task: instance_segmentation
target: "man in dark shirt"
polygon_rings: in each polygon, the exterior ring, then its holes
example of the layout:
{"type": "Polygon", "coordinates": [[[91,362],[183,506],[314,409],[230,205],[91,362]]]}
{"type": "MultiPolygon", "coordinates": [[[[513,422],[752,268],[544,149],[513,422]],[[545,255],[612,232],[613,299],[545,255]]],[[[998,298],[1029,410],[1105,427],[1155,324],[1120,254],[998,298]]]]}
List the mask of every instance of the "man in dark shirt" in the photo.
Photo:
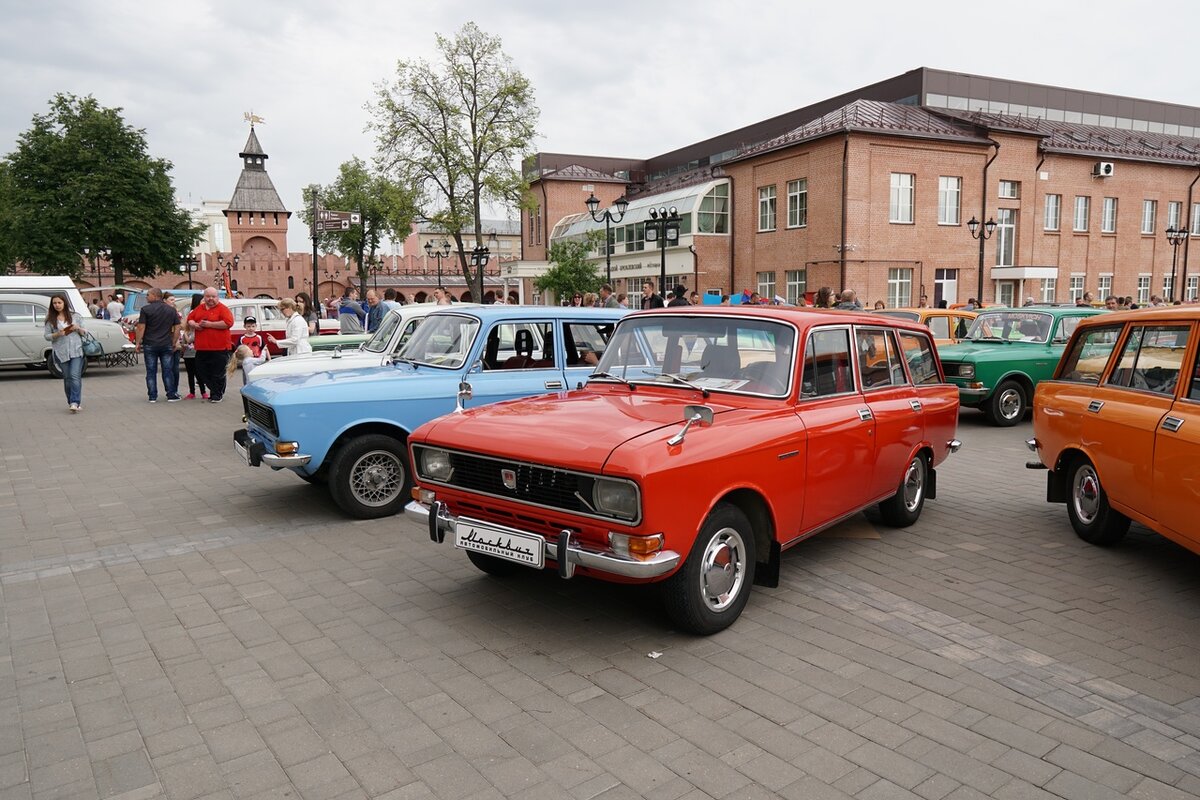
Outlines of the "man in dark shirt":
{"type": "Polygon", "coordinates": [[[162,289],[152,288],[147,293],[147,303],[142,307],[136,327],[136,343],[138,352],[143,352],[146,369],[146,384],[150,403],[156,403],[158,395],[157,374],[161,363],[162,379],[168,402],[175,402],[181,399],[178,393],[178,365],[180,318],[177,309],[163,301],[162,289]]]}
{"type": "Polygon", "coordinates": [[[642,308],[662,308],[665,304],[663,298],[659,295],[655,293],[655,286],[653,281],[647,280],[643,283],[642,302],[642,308]]]}
{"type": "Polygon", "coordinates": [[[681,285],[677,285],[673,291],[673,298],[667,305],[670,307],[686,306],[690,305],[686,296],[687,292],[686,288],[681,285]]]}

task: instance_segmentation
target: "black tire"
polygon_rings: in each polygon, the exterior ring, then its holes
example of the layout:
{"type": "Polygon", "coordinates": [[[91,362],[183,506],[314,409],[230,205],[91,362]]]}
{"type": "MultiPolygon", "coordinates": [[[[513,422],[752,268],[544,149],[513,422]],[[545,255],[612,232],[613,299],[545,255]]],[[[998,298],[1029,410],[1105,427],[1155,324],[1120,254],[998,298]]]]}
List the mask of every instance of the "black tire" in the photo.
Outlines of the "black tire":
{"type": "Polygon", "coordinates": [[[405,442],[386,435],[372,434],[358,437],[345,443],[333,459],[329,472],[329,489],[337,505],[349,515],[362,519],[370,519],[390,516],[400,511],[409,499],[412,484],[405,442]]]}
{"type": "Polygon", "coordinates": [[[1067,501],[1068,515],[1073,528],[1081,539],[1094,545],[1107,546],[1118,543],[1129,529],[1130,519],[1112,509],[1095,467],[1086,457],[1080,457],[1071,464],[1068,474],[1069,495],[1067,501]]]}
{"type": "Polygon", "coordinates": [[[1028,409],[1028,398],[1025,390],[1017,381],[1007,380],[999,384],[987,402],[985,412],[990,422],[994,425],[1000,427],[1013,427],[1023,420],[1028,409]]]}
{"type": "Polygon", "coordinates": [[[494,577],[504,578],[513,575],[519,570],[528,569],[520,564],[477,552],[468,550],[466,552],[469,559],[479,570],[494,577]]]}
{"type": "Polygon", "coordinates": [[[51,377],[57,379],[61,379],[64,377],[59,364],[51,352],[46,358],[45,365],[51,377]]]}
{"type": "Polygon", "coordinates": [[[745,514],[735,506],[722,503],[713,510],[704,523],[683,565],[662,586],[662,596],[667,613],[676,625],[687,632],[703,635],[713,634],[731,625],[741,614],[747,602],[754,579],[756,560],[754,532],[745,514]]]}
{"type": "Polygon", "coordinates": [[[885,523],[892,527],[902,528],[910,526],[918,520],[922,512],[928,484],[929,466],[924,454],[918,454],[913,456],[906,468],[895,495],[879,504],[878,507],[885,523]]]}

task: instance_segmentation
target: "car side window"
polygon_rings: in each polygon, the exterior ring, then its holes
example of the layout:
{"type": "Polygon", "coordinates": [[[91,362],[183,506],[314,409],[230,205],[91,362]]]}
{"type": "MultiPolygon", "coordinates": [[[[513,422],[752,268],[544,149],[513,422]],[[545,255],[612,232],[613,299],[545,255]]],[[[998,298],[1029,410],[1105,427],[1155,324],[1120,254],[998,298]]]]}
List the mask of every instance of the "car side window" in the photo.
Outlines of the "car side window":
{"type": "Polygon", "coordinates": [[[595,366],[603,355],[614,328],[612,323],[564,323],[566,362],[568,367],[585,366],[595,366]]]}
{"type": "Polygon", "coordinates": [[[855,332],[858,349],[860,379],[864,390],[868,390],[896,385],[903,385],[907,383],[907,377],[901,363],[890,331],[884,329],[860,328],[855,332]]]}
{"type": "Polygon", "coordinates": [[[1092,328],[1077,338],[1063,360],[1063,367],[1060,372],[1060,379],[1066,381],[1093,384],[1098,383],[1122,330],[1121,325],[1092,328]]]}
{"type": "Polygon", "coordinates": [[[1188,394],[1186,395],[1187,399],[1195,401],[1200,401],[1200,352],[1198,350],[1195,363],[1192,368],[1190,386],[1188,394]]]}
{"type": "Polygon", "coordinates": [[[265,305],[259,309],[262,320],[271,321],[282,319],[282,314],[278,307],[271,305],[265,305]]]}
{"type": "Polygon", "coordinates": [[[926,319],[926,323],[937,339],[950,339],[950,334],[949,327],[950,319],[944,316],[932,316],[926,319]]]}
{"type": "Polygon", "coordinates": [[[819,329],[810,333],[806,346],[802,382],[802,398],[814,398],[854,392],[855,388],[851,366],[849,328],[819,329]]]}
{"type": "Polygon", "coordinates": [[[1174,395],[1189,337],[1190,326],[1136,326],[1130,332],[1122,349],[1118,360],[1106,384],[1167,395],[1174,395]]]}
{"type": "MultiPolygon", "coordinates": [[[[11,323],[32,323],[40,321],[36,307],[27,303],[6,302],[0,304],[0,321],[11,323]]],[[[45,316],[44,311],[41,317],[45,316]]]]}
{"type": "Polygon", "coordinates": [[[1074,332],[1083,317],[1073,316],[1061,318],[1052,340],[1053,343],[1065,343],[1074,332]]]}
{"type": "Polygon", "coordinates": [[[556,365],[552,332],[553,322],[506,322],[495,325],[488,334],[483,361],[486,370],[516,370],[550,368],[556,365]]]}
{"type": "Polygon", "coordinates": [[[418,317],[411,320],[406,324],[399,337],[393,352],[398,354],[411,337],[413,333],[423,319],[418,317]]]}
{"type": "Polygon", "coordinates": [[[930,384],[938,384],[942,382],[939,372],[932,342],[925,336],[909,332],[901,331],[899,335],[902,350],[914,383],[919,385],[930,384]]]}

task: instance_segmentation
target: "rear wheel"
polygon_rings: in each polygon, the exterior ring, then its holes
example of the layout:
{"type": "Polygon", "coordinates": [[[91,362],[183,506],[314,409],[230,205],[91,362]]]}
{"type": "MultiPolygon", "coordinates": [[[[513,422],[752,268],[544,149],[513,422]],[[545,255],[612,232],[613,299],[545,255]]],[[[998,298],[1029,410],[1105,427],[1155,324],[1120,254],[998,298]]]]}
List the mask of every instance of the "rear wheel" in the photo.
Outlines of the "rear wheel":
{"type": "Polygon", "coordinates": [[[1028,408],[1028,403],[1024,388],[1015,381],[1009,380],[1003,382],[996,388],[986,406],[985,410],[989,419],[994,425],[1002,427],[1011,427],[1022,421],[1028,408]]]}
{"type": "Polygon", "coordinates": [[[1086,542],[1103,546],[1115,544],[1123,538],[1130,525],[1130,519],[1112,509],[1095,467],[1086,457],[1081,457],[1072,464],[1069,474],[1070,495],[1067,502],[1069,519],[1078,536],[1086,542]]]}
{"type": "Polygon", "coordinates": [[[662,586],[664,604],[671,619],[682,629],[692,633],[707,635],[723,630],[736,620],[746,605],[753,581],[756,563],[754,532],[745,514],[735,506],[723,503],[715,508],[704,523],[684,564],[662,586]]]}
{"type": "Polygon", "coordinates": [[[51,352],[46,356],[45,364],[50,376],[57,379],[61,379],[63,375],[62,371],[56,359],[51,352]]]}
{"type": "Polygon", "coordinates": [[[923,454],[917,454],[911,459],[895,495],[881,503],[878,507],[886,524],[893,527],[908,527],[915,523],[921,515],[926,496],[926,490],[928,479],[928,464],[923,454]]]}
{"type": "Polygon", "coordinates": [[[372,434],[352,439],[342,446],[333,460],[329,473],[329,487],[332,497],[343,511],[358,518],[369,519],[393,515],[401,509],[409,497],[412,485],[404,441],[386,435],[372,434]]]}

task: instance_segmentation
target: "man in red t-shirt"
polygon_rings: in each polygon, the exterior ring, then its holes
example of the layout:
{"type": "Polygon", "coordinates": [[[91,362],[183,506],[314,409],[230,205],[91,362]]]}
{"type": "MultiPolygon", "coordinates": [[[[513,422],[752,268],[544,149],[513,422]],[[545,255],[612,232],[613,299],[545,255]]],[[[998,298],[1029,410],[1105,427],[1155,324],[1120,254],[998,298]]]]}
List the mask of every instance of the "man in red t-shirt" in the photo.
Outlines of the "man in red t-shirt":
{"type": "Polygon", "coordinates": [[[222,400],[226,386],[226,367],[231,341],[229,331],[233,326],[233,316],[229,308],[220,302],[216,288],[210,286],[204,290],[203,302],[188,314],[187,327],[195,332],[196,366],[210,392],[210,402],[217,403],[222,400]]]}

